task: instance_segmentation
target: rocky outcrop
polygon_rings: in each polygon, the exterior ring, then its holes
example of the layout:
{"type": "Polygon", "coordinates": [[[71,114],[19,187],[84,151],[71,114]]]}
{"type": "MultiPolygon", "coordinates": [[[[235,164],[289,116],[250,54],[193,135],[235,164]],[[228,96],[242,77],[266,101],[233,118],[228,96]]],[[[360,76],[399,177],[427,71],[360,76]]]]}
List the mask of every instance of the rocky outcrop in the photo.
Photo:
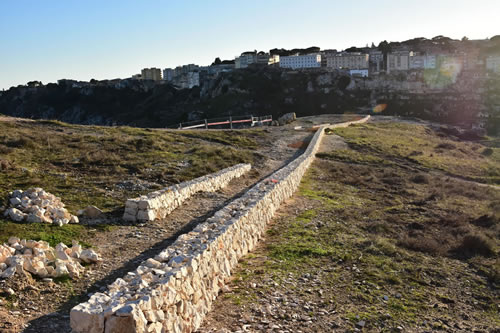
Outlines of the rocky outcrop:
{"type": "Polygon", "coordinates": [[[133,222],[138,221],[143,222],[152,221],[166,217],[171,212],[183,203],[187,199],[196,193],[201,192],[213,192],[225,187],[233,179],[241,176],[251,169],[251,164],[238,164],[215,173],[207,175],[179,184],[168,187],[162,190],[153,192],[147,195],[132,199],[127,200],[125,206],[125,211],[123,217],[124,220],[133,222]]]}
{"type": "Polygon", "coordinates": [[[93,249],[84,249],[74,240],[71,249],[61,242],[53,249],[46,241],[22,240],[16,237],[10,237],[7,244],[0,245],[0,278],[12,278],[16,274],[21,275],[28,272],[41,278],[54,277],[58,277],[67,275],[73,278],[78,278],[84,270],[82,264],[95,263],[101,261],[99,256],[93,249]]]}
{"type": "MultiPolygon", "coordinates": [[[[230,203],[192,231],[179,237],[173,244],[158,255],[143,262],[137,269],[109,285],[107,292],[94,294],[88,302],[77,305],[71,310],[70,319],[73,332],[191,332],[199,328],[206,313],[211,309],[212,303],[239,260],[243,256],[254,248],[280,204],[292,195],[299,185],[302,177],[313,160],[326,128],[322,126],[315,134],[304,154],[253,187],[242,196],[230,203]]],[[[349,126],[352,122],[333,126],[338,127],[349,126]]],[[[356,122],[365,122],[368,117],[356,122]]]]}
{"type": "Polygon", "coordinates": [[[11,207],[4,212],[4,216],[9,218],[16,222],[20,222],[25,221],[29,223],[48,223],[60,226],[70,223],[79,223],[78,217],[70,214],[67,210],[59,197],[45,191],[41,188],[31,188],[26,191],[16,190],[10,193],[9,198],[9,203],[11,207]]]}
{"type": "Polygon", "coordinates": [[[278,120],[279,125],[282,126],[291,123],[296,120],[296,114],[292,112],[293,113],[287,113],[280,117],[278,120]]]}

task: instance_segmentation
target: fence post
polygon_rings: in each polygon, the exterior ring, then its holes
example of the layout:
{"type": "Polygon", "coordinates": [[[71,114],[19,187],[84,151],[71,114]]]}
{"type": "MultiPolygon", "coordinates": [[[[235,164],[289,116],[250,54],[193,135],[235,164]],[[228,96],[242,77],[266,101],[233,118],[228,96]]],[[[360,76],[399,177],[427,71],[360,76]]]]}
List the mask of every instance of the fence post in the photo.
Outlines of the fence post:
{"type": "Polygon", "coordinates": [[[230,115],[229,119],[230,123],[230,129],[233,129],[232,122],[232,118],[230,115]]]}
{"type": "Polygon", "coordinates": [[[205,128],[208,129],[208,122],[206,118],[205,121],[205,128]]]}

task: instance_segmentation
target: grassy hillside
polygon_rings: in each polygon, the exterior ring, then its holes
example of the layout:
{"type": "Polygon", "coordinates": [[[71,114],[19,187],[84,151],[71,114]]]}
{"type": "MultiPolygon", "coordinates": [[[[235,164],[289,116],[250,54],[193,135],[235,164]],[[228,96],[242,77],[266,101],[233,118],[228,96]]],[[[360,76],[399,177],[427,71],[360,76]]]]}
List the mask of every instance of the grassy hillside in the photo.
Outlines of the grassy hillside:
{"type": "Polygon", "coordinates": [[[500,191],[488,186],[482,186],[447,175],[462,175],[483,181],[498,180],[498,150],[494,148],[486,153],[487,147],[480,144],[454,140],[423,126],[387,123],[379,123],[334,130],[350,144],[347,149],[321,152],[303,180],[299,191],[270,228],[265,242],[257,251],[244,259],[228,292],[220,299],[210,320],[212,325],[238,329],[242,321],[258,331],[263,313],[270,328],[277,325],[282,329],[312,331],[352,330],[398,332],[491,330],[500,327],[499,313],[500,259],[500,191]]]}
{"type": "MultiPolygon", "coordinates": [[[[409,167],[419,168],[423,170],[430,170],[434,169],[443,171],[447,174],[466,178],[486,183],[500,183],[500,149],[495,147],[496,143],[493,139],[482,142],[463,141],[440,131],[436,131],[424,126],[399,123],[381,123],[376,125],[372,124],[337,130],[336,132],[346,140],[354,150],[351,154],[359,153],[366,158],[373,156],[380,157],[385,161],[389,162],[394,160],[407,163],[409,167]]],[[[343,154],[343,151],[333,151],[331,157],[337,160],[337,154],[343,154]]]]}
{"type": "MultiPolygon", "coordinates": [[[[0,121],[0,206],[7,203],[7,196],[10,191],[32,187],[40,187],[60,197],[72,213],[89,205],[95,205],[105,211],[120,215],[126,199],[209,173],[242,162],[254,163],[262,160],[262,156],[253,152],[258,140],[265,134],[260,130],[193,132],[185,131],[181,132],[120,127],[81,126],[54,121],[0,121]]],[[[67,226],[60,228],[44,225],[14,224],[0,217],[0,241],[4,241],[10,235],[33,238],[61,238],[67,241],[85,231],[83,226],[67,226]]]]}

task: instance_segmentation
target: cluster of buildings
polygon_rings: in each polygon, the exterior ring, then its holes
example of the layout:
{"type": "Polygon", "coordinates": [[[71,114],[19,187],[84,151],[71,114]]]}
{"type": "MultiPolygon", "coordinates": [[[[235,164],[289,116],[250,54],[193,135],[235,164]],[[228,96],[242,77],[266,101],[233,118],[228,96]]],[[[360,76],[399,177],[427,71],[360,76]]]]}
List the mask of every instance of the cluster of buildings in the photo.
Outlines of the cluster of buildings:
{"type": "Polygon", "coordinates": [[[192,88],[196,86],[200,86],[200,82],[206,79],[212,78],[222,72],[232,71],[235,67],[234,62],[226,63],[217,64],[209,66],[199,66],[194,64],[190,64],[176,67],[177,68],[166,68],[162,70],[159,68],[146,68],[141,70],[141,74],[139,74],[132,76],[133,79],[146,80],[152,80],[158,82],[171,83],[181,88],[192,88]]]}
{"type": "Polygon", "coordinates": [[[132,78],[137,79],[171,83],[181,88],[191,88],[197,86],[207,78],[211,78],[221,72],[243,69],[252,66],[271,66],[286,69],[298,70],[324,68],[322,69],[341,71],[356,76],[366,77],[383,73],[387,74],[428,69],[451,70],[489,71],[500,74],[500,54],[491,55],[480,55],[479,48],[476,44],[470,43],[455,48],[451,51],[444,47],[431,47],[422,52],[422,47],[415,47],[420,51],[415,51],[406,45],[391,47],[390,51],[383,51],[373,46],[359,49],[354,48],[357,52],[338,52],[334,50],[327,50],[306,54],[289,54],[285,56],[255,51],[245,52],[238,56],[232,61],[226,61],[203,67],[192,64],[165,69],[155,68],[146,68],[132,78]]]}

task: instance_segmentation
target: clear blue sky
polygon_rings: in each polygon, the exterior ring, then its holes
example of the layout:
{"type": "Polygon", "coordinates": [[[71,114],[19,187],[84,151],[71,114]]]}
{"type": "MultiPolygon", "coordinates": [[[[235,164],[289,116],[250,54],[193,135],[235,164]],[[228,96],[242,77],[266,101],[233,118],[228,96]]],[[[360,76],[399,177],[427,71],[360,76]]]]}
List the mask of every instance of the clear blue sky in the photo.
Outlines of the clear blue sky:
{"type": "Polygon", "coordinates": [[[315,46],[340,49],[380,42],[385,39],[395,41],[418,37],[430,38],[440,34],[455,38],[466,36],[472,39],[486,38],[500,33],[499,15],[500,0],[422,0],[418,1],[368,0],[349,1],[319,0],[314,1],[282,0],[227,1],[223,0],[41,0],[0,0],[0,89],[36,80],[46,83],[62,78],[85,80],[129,77],[145,67],[170,67],[190,63],[209,65],[217,56],[228,60],[246,50],[268,50],[275,47],[286,48],[315,46]]]}

